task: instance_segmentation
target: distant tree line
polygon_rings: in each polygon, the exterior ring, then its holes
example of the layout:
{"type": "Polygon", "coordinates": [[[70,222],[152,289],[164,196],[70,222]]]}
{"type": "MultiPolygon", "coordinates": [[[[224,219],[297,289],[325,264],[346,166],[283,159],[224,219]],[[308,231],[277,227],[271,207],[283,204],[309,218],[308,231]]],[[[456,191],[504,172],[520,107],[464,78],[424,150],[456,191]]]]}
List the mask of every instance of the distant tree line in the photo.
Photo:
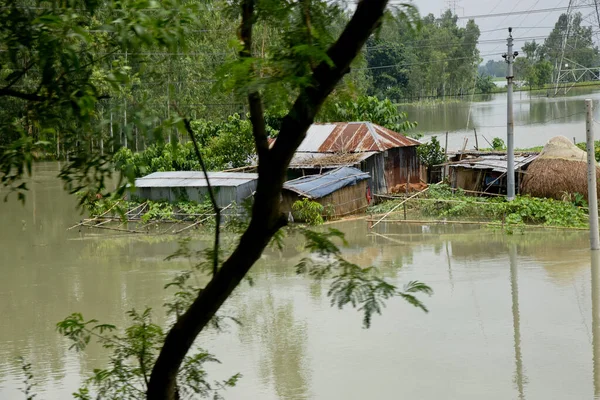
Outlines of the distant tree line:
{"type": "MultiPolygon", "coordinates": [[[[559,68],[561,64],[563,69],[574,68],[590,68],[600,66],[600,57],[598,47],[594,44],[592,26],[582,26],[583,19],[581,13],[574,13],[569,18],[567,14],[562,14],[557,21],[553,29],[541,45],[534,40],[530,42],[525,42],[521,47],[521,54],[516,58],[514,66],[514,75],[516,80],[524,82],[530,88],[542,87],[546,84],[556,81],[559,68]]],[[[483,65],[479,66],[478,71],[483,76],[506,77],[506,64],[504,60],[489,60],[483,65]]],[[[583,80],[595,79],[592,74],[583,73],[583,80]]],[[[566,79],[574,79],[574,76],[567,76],[566,79]]]]}

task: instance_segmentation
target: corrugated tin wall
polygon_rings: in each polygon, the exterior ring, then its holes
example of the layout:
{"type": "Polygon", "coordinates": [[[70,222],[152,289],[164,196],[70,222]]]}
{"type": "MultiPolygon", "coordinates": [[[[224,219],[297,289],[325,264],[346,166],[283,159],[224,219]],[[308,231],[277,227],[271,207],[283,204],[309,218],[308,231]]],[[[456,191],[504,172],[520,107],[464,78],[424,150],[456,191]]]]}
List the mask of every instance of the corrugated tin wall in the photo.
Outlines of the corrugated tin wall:
{"type": "Polygon", "coordinates": [[[388,150],[385,159],[386,180],[390,189],[395,185],[409,182],[412,183],[416,183],[420,182],[421,170],[416,150],[416,147],[406,147],[402,148],[396,148],[388,150]]]}

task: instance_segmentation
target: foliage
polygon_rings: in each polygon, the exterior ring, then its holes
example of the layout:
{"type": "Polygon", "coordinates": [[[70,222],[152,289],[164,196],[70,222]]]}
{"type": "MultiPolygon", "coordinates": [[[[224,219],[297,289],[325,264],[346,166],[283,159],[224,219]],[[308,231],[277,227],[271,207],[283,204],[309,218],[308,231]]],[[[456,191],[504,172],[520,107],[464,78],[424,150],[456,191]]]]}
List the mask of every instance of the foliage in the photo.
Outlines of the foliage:
{"type": "MultiPolygon", "coordinates": [[[[189,283],[185,275],[175,287],[187,293],[177,314],[177,329],[166,330],[152,322],[150,311],[129,313],[133,324],[120,334],[113,326],[99,324],[75,314],[59,324],[59,329],[81,350],[94,336],[112,353],[109,368],[96,371],[90,382],[76,396],[89,399],[91,385],[103,398],[178,398],[187,394],[204,395],[234,383],[235,379],[208,386],[200,366],[212,356],[186,356],[195,339],[260,256],[284,223],[277,207],[286,166],[306,130],[330,93],[351,92],[335,84],[359,87],[369,79],[365,69],[344,78],[358,50],[382,20],[385,3],[366,0],[357,4],[349,25],[351,12],[338,3],[316,0],[301,2],[244,1],[190,2],[133,0],[125,2],[65,2],[37,7],[14,0],[1,10],[0,39],[2,50],[0,100],[9,100],[2,108],[4,127],[11,131],[10,144],[17,143],[16,148],[2,147],[4,184],[15,184],[26,169],[34,151],[30,145],[48,138],[58,157],[67,159],[59,176],[70,192],[88,192],[80,199],[109,198],[106,179],[113,174],[113,154],[122,146],[133,153],[156,144],[155,155],[138,161],[124,149],[119,169],[131,182],[138,173],[193,162],[189,157],[180,157],[182,134],[198,131],[204,157],[218,167],[247,164],[256,146],[262,159],[256,200],[252,210],[252,220],[226,261],[211,268],[213,285],[205,288],[189,283]],[[276,146],[269,152],[267,137],[273,133],[264,124],[263,103],[280,111],[281,130],[276,146]],[[189,120],[216,120],[231,125],[211,135],[210,123],[190,128],[189,120]],[[247,119],[224,120],[223,116],[243,113],[246,101],[252,114],[252,139],[247,119]],[[32,136],[33,140],[15,142],[16,138],[32,136]],[[166,155],[164,142],[172,143],[166,155]],[[189,307],[192,300],[201,307],[189,307]]],[[[357,284],[336,286],[331,295],[347,293],[350,303],[362,305],[366,315],[381,311],[381,300],[396,294],[416,304],[412,292],[427,290],[416,284],[403,291],[384,286],[373,272],[362,276],[361,269],[344,266],[344,276],[357,284]]],[[[402,4],[396,7],[395,19],[410,32],[418,16],[413,5],[402,4]]],[[[205,253],[206,259],[219,261],[219,229],[215,230],[215,251],[205,253]]],[[[455,49],[466,42],[475,45],[477,35],[467,34],[455,49]]],[[[125,191],[122,179],[111,199],[121,198],[125,191]]],[[[464,31],[474,33],[476,27],[471,20],[464,31]]]]}
{"type": "MultiPolygon", "coordinates": [[[[117,328],[113,325],[100,323],[94,319],[86,321],[81,314],[75,312],[57,324],[57,331],[72,342],[70,349],[84,351],[93,337],[111,354],[108,368],[94,370],[93,376],[89,378],[74,396],[81,400],[90,400],[94,397],[112,399],[128,399],[132,400],[145,399],[151,371],[165,336],[161,327],[153,322],[151,309],[147,308],[142,312],[132,310],[127,313],[132,323],[121,334],[117,334],[117,328]]],[[[216,357],[199,348],[195,354],[186,358],[178,378],[178,390],[181,398],[210,397],[220,399],[222,390],[236,385],[239,374],[223,382],[208,382],[204,364],[218,362],[216,357]]]]}
{"type": "MultiPolygon", "coordinates": [[[[595,141],[594,144],[595,153],[595,157],[596,161],[600,162],[600,141],[595,141]]],[[[587,151],[587,146],[586,142],[581,142],[576,144],[581,150],[586,151],[587,151]]]]}
{"type": "Polygon", "coordinates": [[[473,20],[469,20],[464,27],[459,25],[457,16],[448,10],[439,17],[430,14],[419,18],[420,29],[409,29],[405,21],[397,15],[389,19],[387,24],[383,24],[378,35],[367,42],[366,59],[371,79],[367,94],[383,98],[389,98],[396,102],[406,99],[419,99],[467,94],[472,91],[477,72],[477,66],[480,61],[477,45],[480,34],[479,28],[473,20]]]}
{"type": "MultiPolygon", "coordinates": [[[[228,117],[227,121],[221,122],[213,122],[202,120],[193,121],[192,125],[198,134],[199,139],[202,144],[201,153],[209,170],[218,170],[228,168],[236,168],[252,164],[255,151],[250,120],[242,119],[237,113],[228,117]]],[[[127,175],[139,177],[149,173],[160,171],[175,171],[200,170],[200,165],[197,159],[192,141],[183,144],[173,141],[172,143],[151,145],[143,151],[137,153],[123,146],[115,155],[114,160],[116,169],[127,175]]]]}
{"type": "MultiPolygon", "coordinates": [[[[140,0],[126,2],[68,1],[50,5],[43,3],[8,0],[3,3],[0,21],[0,44],[3,50],[0,54],[0,127],[3,133],[0,143],[0,173],[3,185],[9,185],[21,192],[26,186],[13,186],[25,173],[30,174],[30,168],[22,168],[40,155],[52,150],[69,160],[63,166],[60,176],[72,191],[84,189],[94,193],[105,190],[105,178],[110,176],[110,155],[97,150],[101,140],[108,146],[112,144],[107,134],[107,121],[102,115],[107,107],[108,98],[124,98],[136,81],[131,65],[137,61],[134,53],[128,59],[125,53],[129,48],[141,53],[149,49],[162,49],[167,52],[179,46],[187,28],[193,24],[195,3],[182,4],[174,0],[152,3],[140,0]]],[[[139,97],[137,106],[129,115],[128,123],[123,124],[124,132],[131,132],[131,123],[135,124],[137,133],[150,133],[161,125],[148,115],[148,110],[140,106],[143,100],[139,97]]]]}
{"type": "Polygon", "coordinates": [[[506,75],[506,71],[507,69],[505,60],[493,60],[489,59],[485,65],[479,66],[478,71],[480,75],[484,75],[494,77],[500,77],[504,78],[506,75]]]}
{"type": "Polygon", "coordinates": [[[505,150],[506,148],[505,141],[504,143],[503,139],[496,137],[495,136],[492,140],[492,149],[496,151],[498,151],[505,150]]]}
{"type": "MultiPolygon", "coordinates": [[[[575,195],[567,201],[558,201],[553,199],[537,198],[526,196],[517,196],[513,201],[508,201],[503,197],[475,197],[464,194],[460,189],[454,190],[444,184],[432,185],[423,199],[417,198],[411,201],[411,210],[424,216],[445,219],[473,219],[479,221],[487,221],[506,224],[510,226],[525,224],[529,224],[564,227],[582,227],[586,226],[588,219],[585,209],[580,207],[582,205],[581,198],[575,195]]],[[[370,211],[376,212],[385,212],[392,209],[397,202],[392,201],[381,204],[370,211]]]]}
{"type": "Polygon", "coordinates": [[[307,198],[303,198],[302,200],[298,200],[292,204],[292,214],[295,220],[304,222],[310,225],[318,225],[323,224],[323,214],[325,209],[320,203],[311,200],[307,198]]]}
{"type": "Polygon", "coordinates": [[[430,141],[422,144],[417,147],[417,151],[420,161],[425,165],[430,168],[437,165],[441,164],[447,161],[445,153],[440,144],[436,136],[432,136],[430,141]]]}
{"type": "Polygon", "coordinates": [[[476,89],[477,93],[483,93],[485,94],[492,93],[496,87],[492,77],[489,75],[478,75],[476,82],[476,89]]]}
{"type": "Polygon", "coordinates": [[[366,121],[374,123],[395,131],[404,133],[416,127],[418,123],[409,121],[406,113],[398,111],[398,107],[393,104],[389,99],[380,100],[373,96],[362,96],[356,99],[335,104],[335,110],[329,115],[321,115],[322,119],[330,122],[357,121],[366,121]]]}
{"type": "Polygon", "coordinates": [[[548,61],[550,65],[555,65],[565,60],[583,67],[592,67],[598,65],[598,48],[594,45],[593,30],[591,26],[583,26],[584,18],[580,12],[576,12],[569,15],[565,14],[560,15],[553,29],[538,50],[538,57],[548,61]],[[563,52],[563,39],[566,35],[566,43],[564,43],[564,55],[563,52]]]}
{"type": "Polygon", "coordinates": [[[141,201],[135,200],[127,201],[123,199],[115,198],[90,198],[84,191],[77,194],[83,198],[81,201],[84,208],[92,219],[103,216],[111,218],[116,218],[127,219],[126,213],[129,212],[143,223],[147,223],[160,221],[187,220],[193,220],[206,219],[205,225],[209,225],[213,222],[205,217],[212,215],[214,211],[209,200],[205,198],[203,202],[198,202],[182,200],[172,203],[165,201],[155,201],[147,200],[141,201]]]}
{"type": "Polygon", "coordinates": [[[309,251],[311,256],[303,258],[296,267],[297,274],[306,274],[317,279],[331,278],[333,282],[328,292],[332,305],[341,309],[349,304],[363,313],[363,326],[369,329],[374,314],[381,314],[387,300],[393,297],[400,297],[410,304],[427,312],[427,308],[415,295],[421,293],[430,295],[434,292],[430,287],[420,282],[412,281],[407,284],[401,289],[383,279],[375,266],[364,268],[343,259],[340,249],[332,240],[339,239],[345,244],[344,234],[338,230],[331,228],[327,231],[322,233],[306,230],[301,231],[305,238],[305,250],[309,251]]]}

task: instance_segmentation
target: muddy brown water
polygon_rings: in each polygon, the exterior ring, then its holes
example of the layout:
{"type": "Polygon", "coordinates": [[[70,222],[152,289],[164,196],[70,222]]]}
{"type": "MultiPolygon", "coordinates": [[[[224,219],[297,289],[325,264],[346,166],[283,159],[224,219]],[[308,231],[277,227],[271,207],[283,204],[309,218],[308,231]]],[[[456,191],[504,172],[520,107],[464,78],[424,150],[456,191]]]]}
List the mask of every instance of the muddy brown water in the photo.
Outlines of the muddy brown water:
{"type": "MultiPolygon", "coordinates": [[[[221,379],[238,372],[244,375],[237,387],[225,393],[227,399],[430,399],[591,398],[600,393],[600,372],[593,367],[600,362],[600,324],[592,315],[592,285],[596,304],[600,304],[598,285],[593,283],[586,231],[532,231],[512,236],[480,226],[381,224],[371,233],[364,221],[356,220],[333,225],[346,233],[349,244],[343,255],[353,263],[378,266],[390,281],[400,286],[412,280],[424,281],[436,291],[432,297],[423,299],[431,312],[424,313],[399,300],[390,301],[382,316],[375,316],[371,329],[363,329],[359,312],[331,308],[327,296],[328,283],[297,276],[293,267],[303,256],[301,239],[289,237],[283,252],[268,251],[252,271],[254,286],[243,283],[227,303],[224,311],[241,319],[242,327],[232,326],[226,333],[205,332],[197,343],[215,354],[223,363],[209,367],[210,378],[221,379]]],[[[31,362],[40,399],[67,399],[92,369],[105,365],[107,353],[94,344],[84,356],[68,350],[69,343],[55,332],[55,323],[76,310],[87,317],[123,326],[127,309],[153,307],[159,324],[165,321],[162,305],[171,295],[162,288],[175,272],[186,267],[185,261],[164,261],[177,247],[176,236],[139,236],[111,233],[66,231],[81,218],[74,209],[75,199],[66,194],[55,177],[57,164],[38,164],[35,181],[24,207],[13,198],[1,204],[0,247],[0,308],[3,321],[0,327],[0,399],[22,399],[19,355],[31,362]]],[[[206,243],[204,236],[196,236],[197,243],[206,243]]]]}
{"type": "MultiPolygon", "coordinates": [[[[436,135],[443,147],[445,144],[445,133],[448,132],[448,150],[459,150],[463,145],[464,137],[468,138],[467,149],[474,149],[475,143],[474,128],[478,135],[478,144],[480,148],[490,147],[494,137],[498,137],[506,141],[506,124],[507,118],[506,93],[485,96],[475,96],[471,97],[466,96],[463,101],[453,101],[445,103],[436,103],[429,105],[418,104],[401,106],[401,110],[407,112],[410,120],[419,122],[415,131],[423,133],[425,139],[436,135]]],[[[594,118],[600,121],[600,90],[596,88],[572,88],[566,96],[555,97],[552,89],[545,92],[517,92],[514,96],[514,128],[515,148],[526,148],[543,145],[551,138],[561,134],[572,140],[575,136],[576,142],[585,142],[585,98],[592,98],[594,105],[594,118]]],[[[600,135],[600,125],[595,124],[597,140],[600,135]]]]}

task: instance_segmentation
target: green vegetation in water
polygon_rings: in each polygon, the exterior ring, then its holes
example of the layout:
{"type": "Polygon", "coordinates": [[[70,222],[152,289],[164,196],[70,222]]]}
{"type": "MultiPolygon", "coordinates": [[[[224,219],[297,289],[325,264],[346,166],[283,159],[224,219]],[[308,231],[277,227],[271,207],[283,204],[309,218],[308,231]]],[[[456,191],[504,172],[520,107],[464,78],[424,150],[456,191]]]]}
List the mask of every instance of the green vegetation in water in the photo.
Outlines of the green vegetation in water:
{"type": "MultiPolygon", "coordinates": [[[[142,223],[147,223],[161,221],[192,221],[206,218],[214,213],[210,201],[207,199],[200,203],[189,201],[179,201],[174,203],[170,203],[166,201],[134,200],[115,199],[111,198],[101,199],[85,197],[82,200],[82,205],[91,218],[97,218],[102,216],[119,218],[124,220],[128,220],[127,212],[131,212],[131,214],[142,223]]],[[[212,219],[207,219],[206,223],[212,223],[212,219]]],[[[82,193],[78,196],[84,196],[82,193]]]]}
{"type": "MultiPolygon", "coordinates": [[[[410,200],[407,204],[407,209],[413,214],[429,218],[455,220],[470,220],[505,224],[509,230],[515,227],[530,225],[541,225],[557,227],[568,227],[579,228],[586,227],[588,222],[588,216],[586,212],[586,204],[582,196],[567,196],[565,201],[550,199],[535,198],[527,196],[518,196],[512,201],[508,201],[503,197],[479,197],[469,196],[459,189],[454,191],[446,184],[431,185],[427,193],[410,200]]],[[[393,209],[402,199],[388,201],[374,206],[369,209],[369,213],[384,213],[393,209]]]]}

